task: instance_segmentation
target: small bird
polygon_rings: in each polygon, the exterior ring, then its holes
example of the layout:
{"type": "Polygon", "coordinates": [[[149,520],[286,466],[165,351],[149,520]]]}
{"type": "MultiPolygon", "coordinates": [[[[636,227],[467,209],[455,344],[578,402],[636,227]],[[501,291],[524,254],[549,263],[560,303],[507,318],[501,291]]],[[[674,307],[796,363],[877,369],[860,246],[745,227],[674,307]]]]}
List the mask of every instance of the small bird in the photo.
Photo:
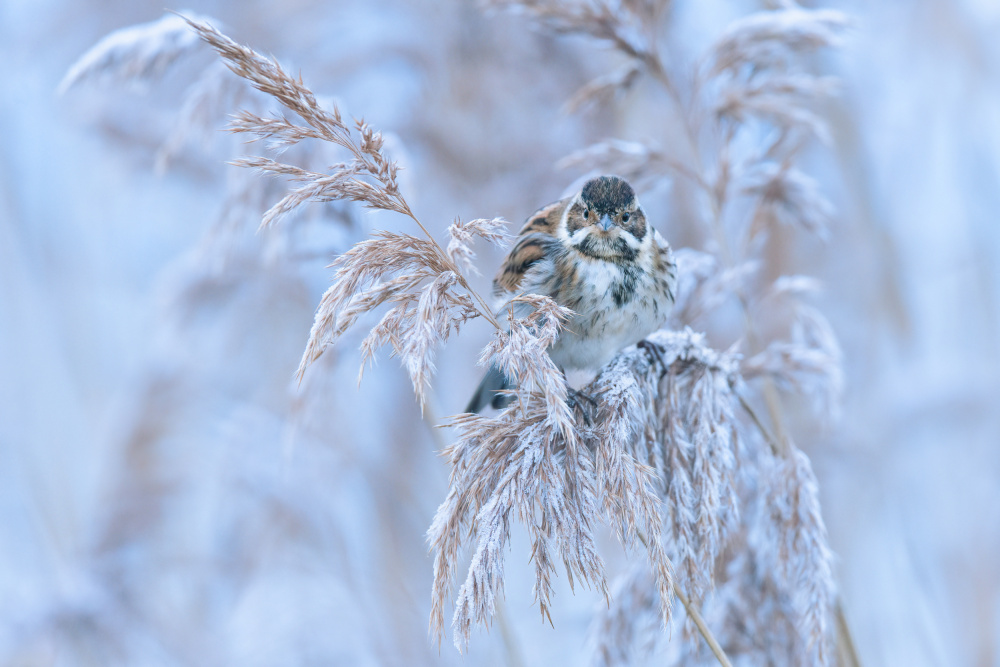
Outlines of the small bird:
{"type": "MultiPolygon", "coordinates": [[[[630,184],[618,176],[606,175],[588,180],[578,194],[543,207],[530,216],[494,280],[494,290],[502,305],[521,292],[545,295],[575,312],[556,342],[548,349],[552,361],[564,371],[598,371],[625,347],[637,343],[664,324],[675,299],[677,272],[670,245],[649,224],[630,184]]],[[[510,381],[496,368],[489,368],[465,411],[478,413],[489,404],[501,410],[511,399],[504,391],[511,387],[510,381]]]]}

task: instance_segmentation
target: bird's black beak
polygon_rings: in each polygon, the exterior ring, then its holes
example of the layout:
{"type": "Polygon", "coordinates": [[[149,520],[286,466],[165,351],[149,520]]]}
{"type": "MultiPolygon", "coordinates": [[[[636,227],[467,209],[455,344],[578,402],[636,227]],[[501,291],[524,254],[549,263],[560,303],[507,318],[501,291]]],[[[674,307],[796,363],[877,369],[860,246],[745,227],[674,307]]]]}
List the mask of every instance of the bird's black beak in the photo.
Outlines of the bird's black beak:
{"type": "Polygon", "coordinates": [[[608,231],[609,228],[614,224],[608,214],[606,214],[601,217],[600,223],[599,223],[604,231],[608,231]]]}

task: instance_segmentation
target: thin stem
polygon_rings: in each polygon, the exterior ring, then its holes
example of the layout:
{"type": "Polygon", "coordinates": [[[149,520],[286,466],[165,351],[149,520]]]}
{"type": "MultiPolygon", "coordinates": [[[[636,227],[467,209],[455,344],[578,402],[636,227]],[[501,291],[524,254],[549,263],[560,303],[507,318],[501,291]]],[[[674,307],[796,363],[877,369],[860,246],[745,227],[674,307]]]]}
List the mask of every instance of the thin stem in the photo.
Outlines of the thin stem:
{"type": "Polygon", "coordinates": [[[507,655],[507,664],[511,667],[523,667],[525,663],[520,647],[512,628],[506,619],[505,606],[502,600],[497,600],[495,608],[495,617],[499,627],[500,633],[507,655]]]}
{"type": "MultiPolygon", "coordinates": [[[[683,591],[676,584],[672,586],[674,593],[681,602],[689,616],[715,656],[723,667],[732,667],[732,664],[711,631],[706,624],[700,614],[683,591]]],[[[636,535],[645,547],[649,550],[649,544],[645,534],[641,531],[636,531],[636,535]]]]}
{"type": "Polygon", "coordinates": [[[680,162],[671,158],[664,157],[663,160],[666,166],[692,181],[697,186],[707,192],[710,192],[711,189],[708,183],[703,179],[701,175],[680,162]]]}
{"type": "Polygon", "coordinates": [[[842,667],[860,667],[861,663],[859,659],[852,635],[849,628],[845,612],[841,600],[838,598],[835,605],[835,612],[838,640],[837,644],[840,650],[842,659],[842,667]]]}
{"type": "Polygon", "coordinates": [[[754,410],[744,398],[742,395],[738,395],[739,402],[743,408],[748,414],[770,447],[772,452],[776,456],[780,454],[780,450],[776,442],[762,422],[754,410]]]}
{"type": "Polygon", "coordinates": [[[674,590],[675,594],[685,608],[688,615],[692,620],[721,665],[724,667],[732,667],[732,664],[697,610],[691,603],[685,594],[679,588],[675,586],[674,590]]]}
{"type": "Polygon", "coordinates": [[[416,217],[411,210],[406,202],[402,201],[406,215],[414,221],[427,237],[438,249],[441,255],[443,261],[456,276],[462,286],[479,304],[479,313],[498,330],[502,330],[501,326],[495,318],[491,309],[481,295],[475,290],[471,286],[464,275],[432,235],[416,217]]]}
{"type": "Polygon", "coordinates": [[[430,396],[421,403],[422,413],[422,421],[428,427],[428,431],[435,447],[438,452],[442,452],[447,449],[448,445],[441,433],[440,427],[436,426],[438,420],[436,416],[437,411],[431,403],[430,398],[433,392],[429,391],[430,396]]]}

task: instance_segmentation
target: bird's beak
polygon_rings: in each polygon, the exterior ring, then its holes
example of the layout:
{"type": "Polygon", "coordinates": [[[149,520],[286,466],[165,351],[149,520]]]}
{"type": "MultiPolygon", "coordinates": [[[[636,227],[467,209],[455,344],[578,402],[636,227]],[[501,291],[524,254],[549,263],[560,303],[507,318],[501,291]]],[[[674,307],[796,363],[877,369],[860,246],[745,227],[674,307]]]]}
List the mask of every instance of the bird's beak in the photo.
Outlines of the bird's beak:
{"type": "Polygon", "coordinates": [[[601,217],[600,224],[603,230],[606,231],[614,224],[610,218],[607,214],[606,214],[601,217]]]}

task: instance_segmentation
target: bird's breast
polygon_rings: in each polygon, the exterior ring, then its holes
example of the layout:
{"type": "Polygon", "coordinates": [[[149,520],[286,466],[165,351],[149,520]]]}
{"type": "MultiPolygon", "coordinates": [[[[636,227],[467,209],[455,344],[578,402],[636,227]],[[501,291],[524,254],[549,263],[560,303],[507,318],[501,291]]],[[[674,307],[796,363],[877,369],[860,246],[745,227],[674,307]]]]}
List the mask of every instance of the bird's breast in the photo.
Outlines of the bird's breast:
{"type": "Polygon", "coordinates": [[[668,289],[664,289],[664,282],[634,262],[619,263],[599,261],[574,262],[572,273],[564,281],[556,300],[572,309],[576,313],[550,353],[556,363],[566,369],[600,369],[621,349],[641,340],[664,324],[672,303],[668,289]]]}

